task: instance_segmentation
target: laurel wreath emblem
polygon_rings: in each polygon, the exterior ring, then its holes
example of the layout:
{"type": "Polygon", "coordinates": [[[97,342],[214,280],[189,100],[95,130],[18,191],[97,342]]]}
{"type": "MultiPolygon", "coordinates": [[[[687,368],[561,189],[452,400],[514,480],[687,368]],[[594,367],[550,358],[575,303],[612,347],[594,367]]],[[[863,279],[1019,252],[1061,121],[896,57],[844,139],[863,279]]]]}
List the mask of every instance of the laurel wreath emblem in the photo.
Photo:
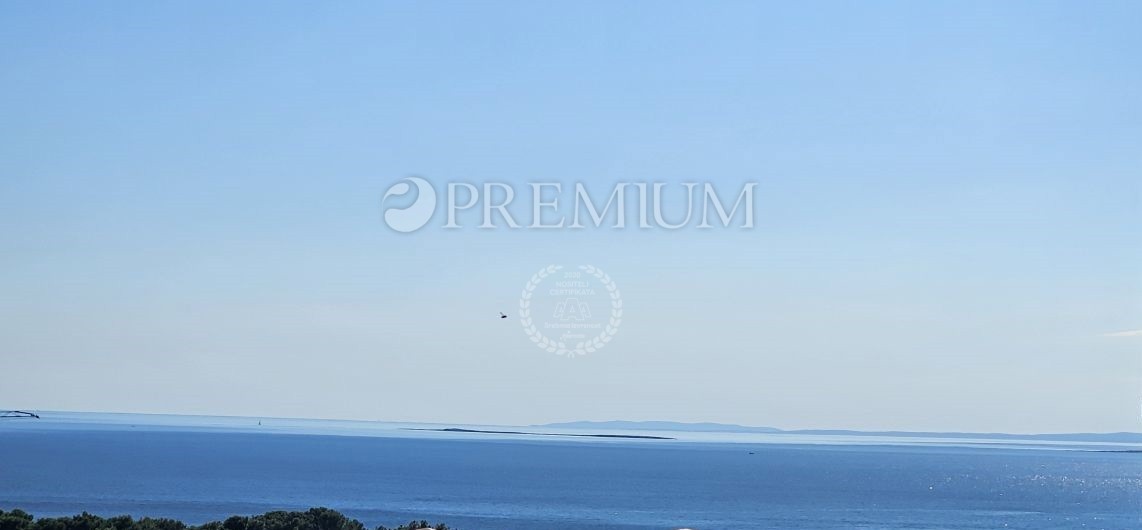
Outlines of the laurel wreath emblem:
{"type": "Polygon", "coordinates": [[[597,336],[570,347],[563,342],[550,339],[539,330],[531,318],[531,300],[534,290],[548,276],[562,269],[562,266],[548,265],[534,274],[523,289],[520,300],[520,321],[525,332],[532,342],[545,351],[572,358],[594,352],[603,347],[613,339],[621,323],[623,312],[621,294],[612,278],[600,269],[590,265],[579,265],[579,269],[593,276],[601,282],[611,298],[611,315],[608,323],[597,336]]]}

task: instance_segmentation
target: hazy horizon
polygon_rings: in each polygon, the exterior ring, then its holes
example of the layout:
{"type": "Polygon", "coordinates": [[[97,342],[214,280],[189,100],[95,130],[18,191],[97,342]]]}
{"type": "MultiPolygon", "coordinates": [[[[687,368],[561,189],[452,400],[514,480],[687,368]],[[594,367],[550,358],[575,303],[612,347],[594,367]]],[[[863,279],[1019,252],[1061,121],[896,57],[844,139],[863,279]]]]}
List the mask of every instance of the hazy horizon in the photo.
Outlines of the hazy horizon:
{"type": "MultiPolygon", "coordinates": [[[[196,418],[206,420],[249,420],[261,427],[265,421],[267,427],[279,427],[292,424],[275,424],[271,422],[320,422],[378,424],[473,427],[530,428],[582,428],[586,427],[604,429],[617,426],[625,430],[676,430],[682,432],[725,432],[763,434],[801,434],[848,433],[874,435],[888,433],[927,435],[974,435],[1023,436],[1033,437],[1055,435],[1142,435],[1142,430],[1083,432],[1073,431],[1031,432],[924,430],[842,429],[825,427],[807,428],[791,428],[778,426],[698,421],[687,422],[664,419],[594,419],[528,423],[475,423],[460,421],[442,421],[420,420],[394,421],[381,418],[371,419],[319,417],[252,416],[181,413],[25,409],[21,411],[39,414],[39,419],[49,422],[64,420],[75,421],[78,414],[80,420],[90,420],[97,424],[107,422],[109,417],[126,417],[136,420],[152,417],[173,418],[176,423],[159,423],[154,426],[189,427],[209,426],[215,424],[197,424],[189,419],[196,418]],[[716,430],[723,427],[731,430],[725,431],[716,430]],[[70,415],[62,418],[56,415],[70,415]]],[[[36,420],[29,418],[13,421],[32,422],[36,420]]],[[[229,427],[240,427],[240,424],[228,424],[229,427]]]]}

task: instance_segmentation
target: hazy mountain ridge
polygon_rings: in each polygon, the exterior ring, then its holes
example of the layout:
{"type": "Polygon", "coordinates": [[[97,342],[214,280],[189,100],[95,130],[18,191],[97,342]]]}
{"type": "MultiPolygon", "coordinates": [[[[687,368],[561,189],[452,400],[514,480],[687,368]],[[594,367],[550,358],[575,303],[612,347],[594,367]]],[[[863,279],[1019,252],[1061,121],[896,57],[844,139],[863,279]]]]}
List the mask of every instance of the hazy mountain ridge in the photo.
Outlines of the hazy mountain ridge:
{"type": "Polygon", "coordinates": [[[536,425],[540,427],[557,428],[614,429],[673,431],[700,432],[733,432],[756,433],[781,433],[780,429],[769,427],[757,427],[707,422],[691,423],[664,421],[635,421],[614,420],[610,421],[577,421],[536,425]]]}
{"type": "Polygon", "coordinates": [[[929,438],[1012,440],[1065,441],[1111,442],[1124,443],[1142,443],[1142,433],[1126,432],[1100,433],[1054,433],[1032,434],[959,432],[885,431],[866,431],[835,429],[810,429],[786,430],[770,427],[706,422],[694,423],[663,421],[637,421],[614,420],[610,421],[578,421],[542,424],[537,426],[551,428],[599,429],[613,429],[659,431],[749,433],[812,435],[929,438]]]}

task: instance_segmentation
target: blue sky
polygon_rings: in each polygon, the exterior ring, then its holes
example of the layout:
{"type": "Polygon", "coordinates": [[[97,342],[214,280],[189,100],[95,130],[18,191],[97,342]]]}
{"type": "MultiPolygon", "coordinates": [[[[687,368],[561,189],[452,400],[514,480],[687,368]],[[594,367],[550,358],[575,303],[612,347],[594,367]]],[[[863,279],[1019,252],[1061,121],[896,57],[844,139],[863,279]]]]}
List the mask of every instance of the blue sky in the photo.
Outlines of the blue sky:
{"type": "Polygon", "coordinates": [[[1142,9],[1130,2],[614,3],[167,3],[63,3],[9,3],[0,10],[0,355],[11,374],[0,388],[0,406],[57,409],[513,423],[596,419],[656,419],[805,427],[1034,431],[1140,430],[1142,334],[1114,333],[1142,329],[1142,219],[1140,209],[1142,40],[1135,29],[1142,9]],[[413,173],[437,182],[584,182],[600,190],[627,181],[759,183],[755,230],[440,231],[395,234],[381,223],[380,197],[392,183],[413,173]],[[516,323],[493,318],[517,305],[520,289],[535,270],[550,263],[598,265],[616,278],[627,308],[621,333],[599,354],[570,361],[535,349],[516,323]]]}

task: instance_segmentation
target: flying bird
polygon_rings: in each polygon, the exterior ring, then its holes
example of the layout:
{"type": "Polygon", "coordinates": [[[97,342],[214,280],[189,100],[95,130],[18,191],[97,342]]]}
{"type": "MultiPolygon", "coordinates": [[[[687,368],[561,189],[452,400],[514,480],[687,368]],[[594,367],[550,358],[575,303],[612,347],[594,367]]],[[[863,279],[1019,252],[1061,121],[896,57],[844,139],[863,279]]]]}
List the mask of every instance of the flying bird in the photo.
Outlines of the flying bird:
{"type": "Polygon", "coordinates": [[[507,315],[501,312],[500,313],[500,318],[502,319],[506,319],[507,317],[507,315]]]}

